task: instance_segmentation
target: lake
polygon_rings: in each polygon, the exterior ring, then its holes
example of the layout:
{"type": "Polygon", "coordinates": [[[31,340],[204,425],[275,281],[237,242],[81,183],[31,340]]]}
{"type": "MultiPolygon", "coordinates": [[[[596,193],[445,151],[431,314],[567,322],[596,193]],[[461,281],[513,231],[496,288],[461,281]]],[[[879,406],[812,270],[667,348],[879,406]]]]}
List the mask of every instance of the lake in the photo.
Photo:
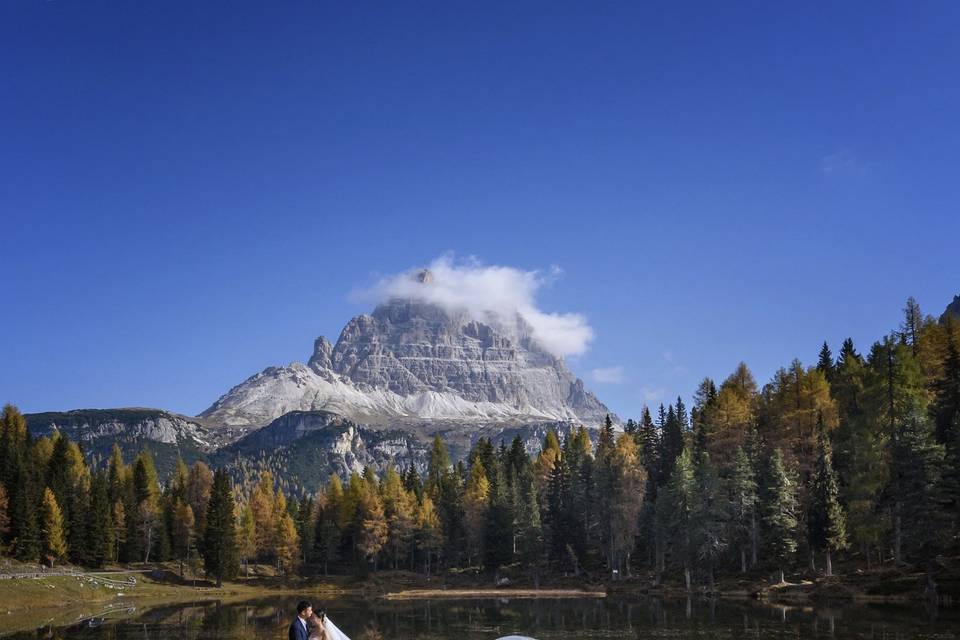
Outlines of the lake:
{"type": "MultiPolygon", "coordinates": [[[[658,599],[620,596],[603,599],[529,599],[495,600],[365,601],[353,599],[313,603],[324,607],[334,622],[353,640],[403,640],[412,639],[463,640],[490,640],[508,634],[528,635],[539,639],[634,638],[812,638],[896,640],[912,638],[956,638],[960,632],[960,610],[951,608],[932,611],[921,606],[843,604],[834,606],[794,607],[725,600],[699,599],[662,601],[658,599]]],[[[140,611],[129,608],[104,617],[81,621],[69,626],[39,628],[6,636],[13,639],[114,640],[157,640],[284,639],[296,599],[281,598],[238,603],[204,602],[166,606],[140,611]]]]}

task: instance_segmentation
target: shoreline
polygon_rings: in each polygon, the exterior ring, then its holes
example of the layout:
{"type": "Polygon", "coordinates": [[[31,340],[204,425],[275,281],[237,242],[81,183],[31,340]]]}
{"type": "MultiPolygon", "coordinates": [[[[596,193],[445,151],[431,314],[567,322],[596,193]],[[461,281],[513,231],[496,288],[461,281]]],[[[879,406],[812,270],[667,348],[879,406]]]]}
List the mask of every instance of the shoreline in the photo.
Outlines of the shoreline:
{"type": "Polygon", "coordinates": [[[605,598],[609,595],[606,591],[548,588],[544,589],[522,588],[453,588],[449,589],[413,589],[387,593],[381,596],[383,599],[396,601],[426,599],[480,599],[503,598],[523,598],[527,599],[548,598],[554,599],[567,598],[605,598]]]}

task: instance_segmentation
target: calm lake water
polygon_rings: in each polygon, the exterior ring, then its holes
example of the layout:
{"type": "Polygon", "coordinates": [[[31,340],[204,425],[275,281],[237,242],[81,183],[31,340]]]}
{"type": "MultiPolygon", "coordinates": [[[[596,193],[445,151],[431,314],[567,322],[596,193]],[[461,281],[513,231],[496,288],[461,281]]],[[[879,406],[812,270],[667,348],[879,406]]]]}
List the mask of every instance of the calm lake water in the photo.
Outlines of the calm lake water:
{"type": "MultiPolygon", "coordinates": [[[[399,602],[346,600],[319,603],[352,640],[401,640],[414,639],[461,640],[490,640],[508,634],[528,635],[539,639],[634,638],[812,638],[857,639],[960,638],[960,611],[953,608],[932,612],[922,607],[885,605],[859,606],[778,607],[746,602],[716,601],[697,599],[673,601],[619,597],[606,599],[476,600],[461,601],[445,600],[399,602]]],[[[284,639],[296,600],[283,598],[228,605],[210,602],[164,607],[125,613],[125,619],[96,618],[64,627],[47,627],[6,636],[18,639],[111,640],[284,639]]]]}

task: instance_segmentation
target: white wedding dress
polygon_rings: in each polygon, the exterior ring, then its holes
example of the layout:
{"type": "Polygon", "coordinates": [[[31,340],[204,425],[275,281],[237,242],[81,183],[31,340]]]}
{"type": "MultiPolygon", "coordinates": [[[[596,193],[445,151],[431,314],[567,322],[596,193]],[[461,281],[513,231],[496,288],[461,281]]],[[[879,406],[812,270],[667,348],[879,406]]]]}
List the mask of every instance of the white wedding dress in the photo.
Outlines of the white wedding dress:
{"type": "Polygon", "coordinates": [[[327,635],[327,640],[351,640],[343,632],[342,633],[331,620],[330,617],[325,615],[323,624],[327,635]]]}

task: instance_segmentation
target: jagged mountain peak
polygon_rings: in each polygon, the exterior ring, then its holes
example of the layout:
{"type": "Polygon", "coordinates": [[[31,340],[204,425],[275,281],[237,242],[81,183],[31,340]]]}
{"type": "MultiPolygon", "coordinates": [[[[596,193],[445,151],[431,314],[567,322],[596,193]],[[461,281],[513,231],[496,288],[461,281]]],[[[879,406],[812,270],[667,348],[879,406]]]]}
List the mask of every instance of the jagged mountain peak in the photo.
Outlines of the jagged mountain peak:
{"type": "MultiPolygon", "coordinates": [[[[262,426],[289,411],[329,410],[362,422],[386,424],[414,420],[450,420],[512,423],[525,421],[562,420],[598,424],[609,411],[569,370],[563,361],[538,346],[520,317],[512,331],[474,318],[469,313],[450,310],[416,299],[395,298],[377,306],[372,313],[356,316],[345,325],[335,345],[322,336],[317,338],[307,366],[299,363],[266,369],[232,389],[201,415],[209,421],[236,426],[262,426]]],[[[427,284],[433,276],[426,270],[416,277],[427,284]]]]}

